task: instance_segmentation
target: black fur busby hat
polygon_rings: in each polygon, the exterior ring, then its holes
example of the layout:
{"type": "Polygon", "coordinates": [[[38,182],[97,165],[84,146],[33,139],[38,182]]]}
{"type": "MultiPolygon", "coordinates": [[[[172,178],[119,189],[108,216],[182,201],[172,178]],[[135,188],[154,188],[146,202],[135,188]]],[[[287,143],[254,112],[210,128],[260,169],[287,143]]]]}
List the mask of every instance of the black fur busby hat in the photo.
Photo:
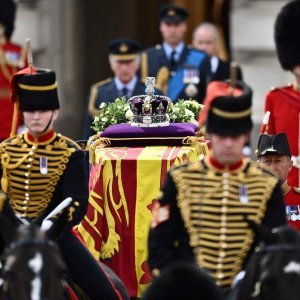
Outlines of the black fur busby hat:
{"type": "Polygon", "coordinates": [[[12,99],[13,102],[18,101],[20,111],[50,110],[59,109],[59,102],[57,90],[57,85],[55,72],[51,70],[43,69],[32,69],[28,68],[24,69],[13,75],[13,77],[11,81],[12,99]]]}
{"type": "Polygon", "coordinates": [[[127,60],[132,60],[136,58],[141,48],[140,44],[136,41],[132,39],[128,38],[121,38],[110,41],[108,45],[109,54],[114,58],[118,60],[124,61],[127,60]]]}
{"type": "Polygon", "coordinates": [[[177,24],[184,21],[188,18],[189,14],[189,12],[183,7],[177,5],[171,4],[167,4],[162,7],[159,14],[160,16],[160,20],[163,22],[171,24],[177,24]]]}
{"type": "Polygon", "coordinates": [[[206,98],[204,102],[205,108],[202,112],[199,121],[201,126],[206,121],[206,133],[214,133],[223,136],[238,136],[238,135],[250,132],[252,128],[251,112],[252,96],[252,92],[251,88],[241,81],[237,81],[237,86],[232,90],[229,82],[213,81],[208,85],[206,98]]]}
{"type": "Polygon", "coordinates": [[[285,133],[279,133],[275,135],[261,134],[258,141],[258,144],[256,152],[257,157],[264,156],[262,155],[275,154],[282,155],[291,157],[291,154],[289,145],[287,137],[285,133]]]}
{"type": "Polygon", "coordinates": [[[292,70],[296,65],[300,64],[300,38],[299,40],[300,32],[300,0],[294,0],[285,5],[281,10],[278,15],[275,22],[275,41],[278,58],[281,65],[283,69],[288,70],[292,70]]]}
{"type": "Polygon", "coordinates": [[[5,28],[5,35],[8,41],[10,39],[14,29],[15,14],[16,10],[16,6],[13,0],[1,0],[0,3],[0,24],[2,24],[5,28]]]}
{"type": "Polygon", "coordinates": [[[162,273],[159,277],[154,279],[152,283],[143,296],[141,300],[171,300],[194,299],[198,298],[200,299],[219,300],[223,299],[221,296],[221,292],[213,280],[208,274],[197,266],[193,264],[184,262],[186,263],[177,263],[172,265],[162,273]]]}

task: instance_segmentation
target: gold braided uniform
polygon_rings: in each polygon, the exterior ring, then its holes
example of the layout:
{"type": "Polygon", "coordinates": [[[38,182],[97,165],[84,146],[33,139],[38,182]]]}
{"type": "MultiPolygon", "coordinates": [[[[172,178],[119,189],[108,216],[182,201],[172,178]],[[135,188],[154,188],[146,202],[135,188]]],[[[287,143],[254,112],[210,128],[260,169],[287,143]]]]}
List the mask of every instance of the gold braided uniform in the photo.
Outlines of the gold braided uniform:
{"type": "Polygon", "coordinates": [[[155,227],[151,229],[149,240],[149,261],[151,269],[156,273],[171,261],[179,259],[190,260],[196,260],[199,266],[207,270],[220,286],[226,290],[231,284],[236,275],[243,269],[244,263],[250,252],[254,241],[254,235],[245,222],[244,216],[258,223],[263,223],[271,227],[286,224],[283,198],[278,179],[268,172],[257,167],[255,163],[245,159],[231,169],[225,169],[213,164],[211,157],[207,157],[201,161],[174,168],[170,173],[163,190],[163,195],[159,201],[161,213],[156,214],[161,218],[155,221],[155,227]]]}
{"type": "Polygon", "coordinates": [[[39,139],[35,138],[28,133],[20,134],[6,140],[0,144],[1,162],[0,175],[2,172],[1,181],[1,189],[8,194],[12,207],[16,214],[27,218],[34,219],[42,213],[49,212],[67,197],[71,197],[75,200],[79,201],[81,205],[78,208],[77,217],[77,221],[83,217],[86,206],[86,187],[80,191],[75,185],[77,181],[80,186],[85,182],[84,178],[85,174],[76,174],[75,172],[82,172],[84,168],[82,161],[83,154],[78,145],[73,141],[63,136],[52,131],[39,139]],[[76,181],[69,187],[68,178],[72,176],[76,181]],[[80,164],[80,169],[76,164],[80,164]]]}

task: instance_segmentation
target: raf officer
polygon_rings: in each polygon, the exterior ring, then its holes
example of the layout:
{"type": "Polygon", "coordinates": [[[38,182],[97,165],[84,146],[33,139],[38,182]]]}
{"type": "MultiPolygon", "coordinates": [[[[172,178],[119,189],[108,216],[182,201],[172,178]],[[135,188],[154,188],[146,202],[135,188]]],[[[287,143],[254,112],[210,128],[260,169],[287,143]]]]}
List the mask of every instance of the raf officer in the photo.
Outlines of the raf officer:
{"type": "Polygon", "coordinates": [[[244,157],[242,150],[252,128],[251,113],[251,89],[241,82],[232,92],[227,83],[214,81],[208,85],[207,96],[201,122],[206,118],[206,129],[210,136],[211,146],[211,153],[197,162],[186,164],[173,168],[168,175],[156,208],[153,213],[153,220],[149,238],[149,262],[152,273],[156,275],[167,266],[177,260],[196,261],[200,267],[207,270],[219,286],[226,292],[237,274],[243,269],[246,260],[256,242],[254,234],[245,221],[245,216],[259,224],[264,224],[271,228],[286,223],[285,208],[279,179],[266,170],[257,167],[256,163],[244,157]]]}
{"type": "Polygon", "coordinates": [[[204,97],[207,83],[210,81],[210,63],[209,58],[204,52],[188,47],[184,42],[184,37],[187,30],[187,19],[189,14],[187,10],[182,7],[171,4],[162,7],[160,14],[160,30],[163,40],[162,44],[145,50],[142,55],[141,70],[142,78],[147,76],[156,77],[156,81],[158,88],[168,95],[174,101],[181,99],[187,99],[192,98],[202,102],[204,97]]]}
{"type": "Polygon", "coordinates": [[[134,95],[145,94],[145,85],[136,74],[140,64],[140,57],[139,52],[141,48],[139,44],[134,40],[127,38],[120,38],[110,42],[108,46],[110,67],[114,74],[114,77],[99,82],[92,85],[90,93],[88,112],[89,113],[86,131],[87,131],[86,137],[95,134],[90,128],[92,121],[92,117],[98,114],[100,110],[99,107],[102,102],[112,102],[119,97],[123,97],[129,98],[134,95]]]}

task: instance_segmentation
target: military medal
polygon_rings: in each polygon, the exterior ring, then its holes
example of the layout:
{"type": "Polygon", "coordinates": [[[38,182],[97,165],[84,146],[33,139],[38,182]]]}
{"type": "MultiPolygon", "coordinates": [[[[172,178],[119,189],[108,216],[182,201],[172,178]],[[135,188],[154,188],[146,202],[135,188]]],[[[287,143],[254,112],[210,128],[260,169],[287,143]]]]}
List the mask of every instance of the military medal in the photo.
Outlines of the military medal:
{"type": "Polygon", "coordinates": [[[239,185],[239,199],[242,204],[247,204],[249,202],[248,195],[247,187],[245,185],[241,185],[240,187],[239,185]]]}
{"type": "Polygon", "coordinates": [[[48,172],[48,161],[47,157],[40,157],[40,173],[44,175],[46,175],[48,172]]]}
{"type": "Polygon", "coordinates": [[[198,89],[196,85],[200,82],[198,70],[190,66],[188,66],[184,69],[183,82],[188,85],[187,86],[185,89],[185,92],[187,96],[192,97],[196,96],[198,92],[198,89]]]}

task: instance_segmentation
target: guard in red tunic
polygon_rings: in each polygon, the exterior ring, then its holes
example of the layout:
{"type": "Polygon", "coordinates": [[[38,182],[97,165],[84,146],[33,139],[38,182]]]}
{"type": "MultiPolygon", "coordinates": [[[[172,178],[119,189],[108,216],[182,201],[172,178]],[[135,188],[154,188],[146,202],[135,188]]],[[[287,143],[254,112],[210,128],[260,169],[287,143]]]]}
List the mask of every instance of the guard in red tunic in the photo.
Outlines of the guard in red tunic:
{"type": "Polygon", "coordinates": [[[287,138],[285,133],[280,133],[273,135],[261,134],[259,139],[258,144],[257,154],[260,165],[262,164],[267,166],[271,168],[281,179],[283,183],[282,187],[284,195],[286,207],[286,212],[289,225],[293,227],[298,230],[300,230],[300,190],[298,187],[294,187],[289,184],[287,178],[289,173],[292,168],[291,154],[287,138]]]}
{"type": "MultiPolygon", "coordinates": [[[[1,0],[0,3],[0,141],[8,138],[12,128],[13,105],[10,100],[10,89],[9,82],[12,75],[17,71],[26,65],[26,54],[24,49],[18,45],[9,41],[13,32],[15,15],[15,3],[11,0],[1,0]]],[[[21,119],[19,117],[19,125],[21,119]]]]}
{"type": "Polygon", "coordinates": [[[286,132],[291,152],[293,164],[294,166],[289,174],[289,183],[294,186],[299,186],[299,168],[300,166],[298,157],[300,153],[299,150],[299,124],[300,102],[300,41],[299,37],[300,33],[300,1],[292,1],[283,7],[276,20],[275,25],[275,40],[278,58],[283,69],[291,71],[294,75],[295,79],[294,83],[288,86],[275,88],[267,94],[265,104],[265,111],[271,111],[271,116],[269,122],[269,134],[273,134],[281,132],[286,132]]]}

